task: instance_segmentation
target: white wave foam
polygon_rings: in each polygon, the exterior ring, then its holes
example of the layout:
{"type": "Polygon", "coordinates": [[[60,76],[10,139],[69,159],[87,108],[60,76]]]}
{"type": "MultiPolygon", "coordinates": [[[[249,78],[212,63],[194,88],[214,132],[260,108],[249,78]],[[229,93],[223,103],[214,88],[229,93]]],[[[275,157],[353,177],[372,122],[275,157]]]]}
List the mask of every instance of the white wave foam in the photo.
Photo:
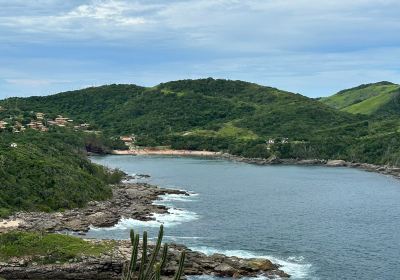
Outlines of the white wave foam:
{"type": "MultiPolygon", "coordinates": [[[[228,278],[220,277],[209,275],[200,275],[198,276],[188,276],[187,278],[191,280],[207,280],[230,279],[228,278]]],[[[239,279],[244,280],[250,279],[253,280],[262,280],[271,279],[264,276],[259,276],[255,277],[244,277],[239,279]]]]}
{"type": "Polygon", "coordinates": [[[188,195],[190,196],[183,194],[166,194],[164,195],[159,196],[159,200],[157,200],[152,204],[163,205],[165,204],[163,203],[177,202],[175,201],[184,202],[189,202],[194,201],[192,198],[197,195],[193,194],[188,195]]]}
{"type": "Polygon", "coordinates": [[[168,210],[168,213],[162,214],[151,214],[154,220],[146,221],[137,220],[130,218],[123,218],[115,225],[111,227],[105,228],[101,228],[91,227],[91,230],[122,230],[139,227],[159,227],[162,223],[166,227],[170,227],[178,225],[182,223],[187,222],[198,219],[200,217],[196,213],[180,209],[172,208],[168,210]]]}
{"type": "Polygon", "coordinates": [[[192,236],[174,236],[164,235],[165,238],[173,242],[179,242],[183,240],[196,240],[205,239],[204,237],[192,236]]]}
{"type": "Polygon", "coordinates": [[[255,253],[250,251],[240,250],[219,250],[215,248],[200,246],[202,247],[190,247],[190,249],[196,251],[201,252],[207,255],[211,255],[216,253],[223,254],[229,256],[234,256],[247,259],[252,258],[265,258],[270,260],[274,263],[276,263],[282,266],[281,269],[292,276],[291,279],[311,279],[310,276],[312,265],[305,262],[304,257],[300,256],[292,256],[285,259],[278,258],[273,256],[261,255],[255,253]]]}
{"type": "Polygon", "coordinates": [[[103,230],[124,230],[129,229],[135,227],[158,227],[162,224],[167,227],[175,226],[187,222],[198,219],[199,215],[194,212],[189,211],[182,209],[174,208],[172,203],[175,201],[187,202],[194,201],[189,198],[198,194],[189,192],[190,196],[183,194],[167,194],[158,196],[160,199],[153,202],[153,204],[157,205],[161,205],[169,207],[168,212],[163,214],[154,213],[150,216],[154,219],[147,221],[143,221],[130,218],[121,218],[119,222],[115,225],[111,227],[105,228],[90,227],[90,230],[96,231],[103,230]]]}

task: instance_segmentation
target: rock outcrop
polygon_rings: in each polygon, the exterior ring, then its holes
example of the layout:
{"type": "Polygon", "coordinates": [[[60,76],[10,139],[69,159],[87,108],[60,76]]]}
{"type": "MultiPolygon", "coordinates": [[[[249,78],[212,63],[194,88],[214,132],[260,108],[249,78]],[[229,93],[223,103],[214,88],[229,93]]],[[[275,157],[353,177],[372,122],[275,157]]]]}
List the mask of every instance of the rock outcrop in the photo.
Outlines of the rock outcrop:
{"type": "MultiPolygon", "coordinates": [[[[107,227],[115,225],[122,217],[140,220],[153,220],[152,213],[168,213],[167,207],[160,205],[153,204],[161,195],[170,194],[175,194],[190,195],[183,191],[159,188],[148,184],[139,183],[137,184],[122,184],[113,187],[113,198],[106,201],[98,201],[90,202],[85,208],[68,210],[61,212],[52,213],[36,212],[20,212],[12,216],[8,221],[13,221],[18,220],[19,222],[16,228],[23,230],[31,230],[51,232],[67,230],[81,232],[85,232],[89,230],[90,226],[99,227],[107,227]]],[[[11,229],[9,227],[1,227],[0,223],[0,233],[11,229]]]]}
{"type": "Polygon", "coordinates": [[[347,166],[347,165],[346,161],[342,160],[329,160],[326,162],[326,166],[337,167],[347,166]]]}
{"type": "MultiPolygon", "coordinates": [[[[129,241],[116,241],[116,245],[113,251],[97,258],[87,258],[75,259],[63,264],[37,264],[25,259],[16,259],[12,262],[6,263],[0,263],[0,276],[10,280],[15,279],[26,279],[45,280],[49,279],[70,280],[98,279],[103,280],[121,279],[121,277],[124,265],[128,262],[131,250],[129,241]]],[[[278,268],[280,267],[266,259],[243,259],[236,257],[230,257],[219,254],[208,256],[204,254],[190,250],[181,245],[171,245],[169,251],[166,268],[163,271],[163,279],[169,279],[173,277],[178,267],[178,261],[180,252],[184,249],[186,250],[186,259],[184,269],[184,275],[210,275],[222,277],[232,277],[236,278],[249,277],[255,277],[261,275],[272,277],[277,277],[286,278],[290,276],[278,268]]],[[[153,246],[150,246],[151,253],[153,246]]],[[[92,241],[95,242],[103,242],[101,241],[92,241]]]]}
{"type": "Polygon", "coordinates": [[[259,158],[248,158],[226,154],[222,154],[219,158],[252,164],[265,165],[279,164],[284,165],[315,165],[331,167],[349,167],[354,168],[361,169],[366,171],[379,173],[396,177],[396,178],[400,179],[400,168],[395,166],[382,165],[378,165],[366,163],[350,162],[343,160],[335,160],[313,159],[280,159],[275,157],[271,157],[267,159],[259,158]]]}

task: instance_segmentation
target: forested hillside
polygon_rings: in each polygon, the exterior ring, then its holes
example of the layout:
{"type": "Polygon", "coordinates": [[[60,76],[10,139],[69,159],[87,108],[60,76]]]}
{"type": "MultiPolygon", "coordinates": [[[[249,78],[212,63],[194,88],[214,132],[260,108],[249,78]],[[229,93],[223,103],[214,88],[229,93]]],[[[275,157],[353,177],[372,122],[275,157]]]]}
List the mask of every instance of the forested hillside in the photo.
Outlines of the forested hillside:
{"type": "Polygon", "coordinates": [[[102,200],[111,197],[111,190],[108,184],[119,182],[122,176],[121,172],[112,172],[90,162],[86,156],[84,135],[61,129],[54,129],[44,133],[28,129],[22,133],[0,132],[0,218],[18,210],[30,210],[51,211],[83,206],[90,200],[102,200]]]}
{"type": "MultiPolygon", "coordinates": [[[[398,164],[399,123],[396,116],[356,114],[346,109],[354,105],[357,99],[360,104],[370,99],[396,90],[397,85],[386,82],[370,85],[363,85],[357,88],[344,91],[329,99],[315,100],[301,95],[283,91],[278,89],[240,81],[207,79],[184,80],[165,83],[149,88],[132,85],[114,85],[95,87],[43,97],[16,98],[0,101],[2,107],[13,107],[25,111],[44,112],[50,116],[60,114],[72,118],[78,122],[89,122],[95,129],[103,131],[106,138],[135,134],[137,140],[136,144],[143,146],[158,146],[163,145],[178,149],[223,151],[248,157],[265,157],[276,156],[284,158],[301,158],[342,159],[383,164],[398,164]],[[371,86],[379,92],[370,93],[371,86]],[[272,139],[273,143],[267,143],[272,139]]],[[[392,110],[398,110],[394,104],[392,110]]],[[[390,102],[384,106],[390,106],[390,102]]]]}
{"type": "Polygon", "coordinates": [[[156,137],[155,143],[165,141],[169,136],[192,135],[222,136],[226,134],[245,138],[266,137],[286,137],[294,139],[306,139],[312,136],[315,132],[358,121],[363,119],[347,113],[339,113],[335,110],[319,102],[303,96],[246,82],[208,79],[186,80],[166,83],[152,88],[145,88],[132,85],[112,85],[67,92],[51,96],[13,99],[3,101],[4,106],[17,104],[18,108],[25,110],[42,111],[48,113],[67,115],[75,120],[93,123],[100,129],[111,135],[117,135],[133,133],[143,137],[156,137]]]}

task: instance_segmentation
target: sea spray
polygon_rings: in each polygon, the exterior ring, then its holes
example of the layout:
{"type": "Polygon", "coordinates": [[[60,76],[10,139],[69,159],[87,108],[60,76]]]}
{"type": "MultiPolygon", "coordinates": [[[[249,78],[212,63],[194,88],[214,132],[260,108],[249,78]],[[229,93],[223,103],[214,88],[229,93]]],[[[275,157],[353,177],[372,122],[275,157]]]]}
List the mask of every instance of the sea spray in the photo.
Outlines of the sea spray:
{"type": "Polygon", "coordinates": [[[306,262],[303,256],[298,257],[294,257],[294,256],[286,258],[280,258],[269,255],[261,255],[250,251],[242,250],[222,250],[211,247],[201,246],[192,246],[194,247],[189,247],[191,250],[201,252],[207,255],[222,254],[228,256],[235,256],[241,258],[247,259],[254,258],[263,258],[268,259],[274,263],[281,265],[281,269],[290,275],[292,280],[299,279],[317,280],[318,278],[311,276],[313,268],[311,264],[306,262]]]}

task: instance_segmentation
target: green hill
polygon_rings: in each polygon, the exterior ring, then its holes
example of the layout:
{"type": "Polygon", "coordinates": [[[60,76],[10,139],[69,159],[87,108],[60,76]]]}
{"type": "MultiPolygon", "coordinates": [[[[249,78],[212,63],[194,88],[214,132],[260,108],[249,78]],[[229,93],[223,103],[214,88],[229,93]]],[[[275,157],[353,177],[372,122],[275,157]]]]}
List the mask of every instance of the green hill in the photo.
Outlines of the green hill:
{"type": "MultiPolygon", "coordinates": [[[[361,86],[354,89],[342,91],[333,97],[322,102],[301,95],[247,82],[216,79],[207,79],[174,81],[147,88],[134,85],[108,85],[61,93],[50,96],[23,98],[16,98],[0,101],[0,106],[13,108],[24,111],[43,112],[51,118],[60,114],[73,119],[76,123],[85,122],[90,123],[94,130],[103,131],[105,136],[110,139],[123,135],[135,134],[139,146],[168,146],[177,149],[223,151],[248,157],[315,158],[334,159],[339,158],[349,160],[376,163],[398,163],[397,154],[392,152],[400,141],[398,119],[394,116],[387,118],[380,118],[346,112],[350,106],[355,106],[355,97],[364,98],[360,103],[372,100],[396,90],[399,86],[385,82],[361,86]],[[270,145],[265,142],[272,137],[276,144],[270,145]],[[371,93],[370,88],[379,89],[379,94],[376,89],[371,93]],[[382,148],[376,149],[376,145],[382,148]]],[[[396,103],[388,101],[380,108],[388,108],[392,105],[392,110],[396,111],[396,103]]]]}
{"type": "Polygon", "coordinates": [[[395,84],[388,82],[378,82],[380,83],[365,84],[354,88],[343,90],[332,96],[320,99],[320,101],[334,108],[339,109],[342,111],[355,114],[376,115],[400,114],[400,106],[397,101],[400,93],[400,85],[395,84]]]}
{"type": "Polygon", "coordinates": [[[89,122],[109,135],[135,134],[148,144],[168,144],[171,138],[178,137],[193,137],[198,135],[206,137],[235,137],[239,139],[251,139],[271,137],[286,137],[294,139],[307,139],[316,131],[359,120],[360,118],[347,113],[341,113],[315,100],[296,94],[283,91],[273,88],[240,81],[216,80],[210,78],[197,80],[187,80],[164,83],[152,88],[146,88],[133,85],[111,85],[61,93],[52,96],[11,99],[3,102],[4,106],[8,104],[15,104],[23,110],[41,111],[55,115],[62,114],[72,118],[77,121],[89,122]]]}
{"type": "Polygon", "coordinates": [[[301,95],[242,81],[219,80],[209,79],[173,81],[149,88],[132,85],[110,85],[60,93],[49,96],[22,98],[13,98],[0,101],[0,120],[7,123],[6,129],[0,129],[0,217],[18,210],[42,210],[49,211],[84,206],[88,201],[108,198],[111,194],[108,184],[119,181],[121,173],[112,173],[90,162],[85,155],[85,150],[104,153],[111,149],[124,147],[122,142],[116,140],[118,136],[135,134],[139,146],[167,146],[178,149],[223,151],[247,157],[266,158],[270,157],[308,159],[341,159],[360,162],[400,165],[400,121],[396,114],[398,85],[385,82],[366,85],[343,91],[321,102],[301,95]],[[40,121],[45,125],[59,115],[74,119],[64,129],[49,125],[42,133],[30,129],[14,134],[16,124],[25,126],[38,118],[38,112],[45,113],[45,118],[40,121]],[[90,131],[78,129],[81,123],[90,123],[90,131]],[[374,113],[373,117],[352,112],[374,113]],[[272,137],[276,143],[266,143],[272,137]],[[18,147],[12,147],[11,143],[16,143],[18,147]]]}

